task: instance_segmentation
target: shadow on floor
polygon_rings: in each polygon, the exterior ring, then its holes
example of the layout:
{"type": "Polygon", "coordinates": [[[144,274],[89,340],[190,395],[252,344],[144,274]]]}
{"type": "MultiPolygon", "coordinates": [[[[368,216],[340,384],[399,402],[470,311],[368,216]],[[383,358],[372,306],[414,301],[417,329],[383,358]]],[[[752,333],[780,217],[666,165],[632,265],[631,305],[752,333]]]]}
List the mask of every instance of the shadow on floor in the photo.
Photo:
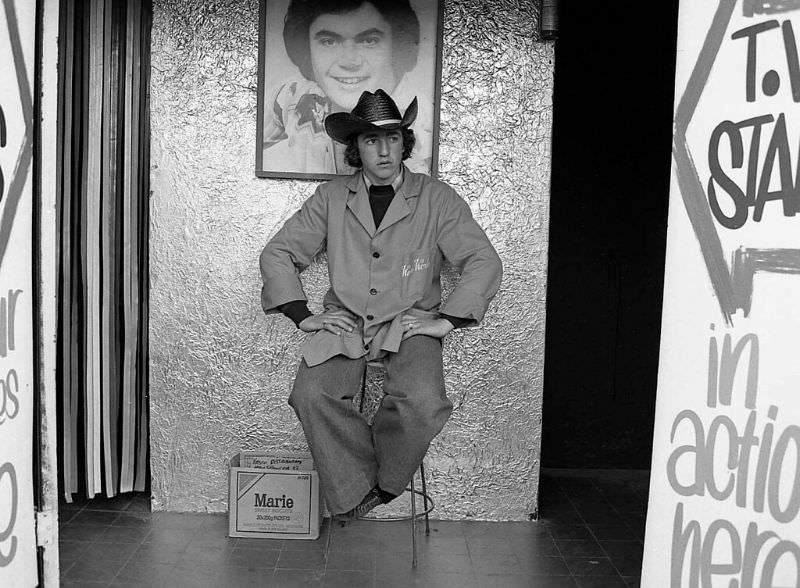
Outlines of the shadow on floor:
{"type": "Polygon", "coordinates": [[[233,588],[238,586],[380,588],[419,586],[434,588],[530,588],[606,588],[639,586],[649,473],[640,471],[542,470],[540,493],[540,522],[432,521],[430,537],[425,537],[423,524],[419,540],[419,568],[412,570],[410,523],[381,523],[358,521],[343,527],[325,521],[318,541],[305,541],[227,538],[227,516],[149,512],[149,497],[139,494],[60,505],[60,543],[61,581],[64,586],[135,586],[165,588],[233,588]]]}

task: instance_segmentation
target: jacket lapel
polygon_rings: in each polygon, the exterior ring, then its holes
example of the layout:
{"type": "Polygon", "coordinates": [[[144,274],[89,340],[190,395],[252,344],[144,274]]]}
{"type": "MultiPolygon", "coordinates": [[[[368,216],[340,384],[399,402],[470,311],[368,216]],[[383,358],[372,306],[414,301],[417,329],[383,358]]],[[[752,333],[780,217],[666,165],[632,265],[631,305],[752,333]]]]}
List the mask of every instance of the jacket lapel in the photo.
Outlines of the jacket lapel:
{"type": "Polygon", "coordinates": [[[371,238],[375,236],[376,230],[372,213],[369,203],[366,187],[359,173],[353,175],[348,185],[350,192],[348,197],[347,206],[371,238]]]}
{"type": "Polygon", "coordinates": [[[383,231],[412,213],[417,201],[411,200],[419,195],[421,184],[418,178],[406,168],[404,171],[404,180],[398,192],[393,199],[379,227],[378,232],[383,231]]]}

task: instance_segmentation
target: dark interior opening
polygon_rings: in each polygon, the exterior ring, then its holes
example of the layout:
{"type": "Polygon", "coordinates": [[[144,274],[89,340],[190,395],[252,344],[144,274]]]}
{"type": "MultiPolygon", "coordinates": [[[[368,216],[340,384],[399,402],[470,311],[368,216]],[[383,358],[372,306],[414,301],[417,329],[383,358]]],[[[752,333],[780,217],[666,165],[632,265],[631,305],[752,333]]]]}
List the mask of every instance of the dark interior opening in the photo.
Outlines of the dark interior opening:
{"type": "Polygon", "coordinates": [[[634,3],[559,3],[560,30],[555,52],[553,151],[544,388],[542,465],[551,468],[650,468],[660,331],[667,210],[669,190],[678,0],[643,5],[634,3]]]}

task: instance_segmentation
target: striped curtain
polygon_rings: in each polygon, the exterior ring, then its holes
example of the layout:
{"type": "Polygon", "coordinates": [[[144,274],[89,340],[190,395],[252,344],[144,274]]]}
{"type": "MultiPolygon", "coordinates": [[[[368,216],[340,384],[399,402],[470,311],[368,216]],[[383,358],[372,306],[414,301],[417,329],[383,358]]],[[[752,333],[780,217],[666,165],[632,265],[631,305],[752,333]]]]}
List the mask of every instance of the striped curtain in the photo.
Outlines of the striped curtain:
{"type": "Polygon", "coordinates": [[[109,497],[118,493],[145,490],[148,480],[148,452],[147,346],[149,142],[148,98],[151,6],[148,0],[62,0],[60,25],[58,153],[60,245],[59,290],[58,378],[60,405],[60,471],[65,499],[80,491],[90,498],[103,491],[109,497]]]}

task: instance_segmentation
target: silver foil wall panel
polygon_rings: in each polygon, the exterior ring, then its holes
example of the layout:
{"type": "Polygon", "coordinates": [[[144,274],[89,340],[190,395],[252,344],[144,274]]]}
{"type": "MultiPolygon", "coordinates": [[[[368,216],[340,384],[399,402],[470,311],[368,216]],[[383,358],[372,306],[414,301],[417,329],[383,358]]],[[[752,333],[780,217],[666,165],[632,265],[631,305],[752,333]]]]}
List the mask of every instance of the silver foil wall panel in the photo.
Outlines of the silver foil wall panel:
{"type": "MultiPolygon", "coordinates": [[[[226,0],[207,1],[155,0],[152,36],[151,304],[150,339],[151,458],[153,503],[155,510],[224,512],[227,507],[227,460],[238,449],[305,449],[303,434],[286,400],[297,365],[302,334],[283,316],[264,316],[259,305],[260,279],[256,260],[265,242],[314,190],[315,182],[256,179],[254,173],[257,75],[258,1],[226,0]]],[[[453,332],[445,342],[447,387],[456,408],[451,419],[430,449],[426,463],[439,519],[525,520],[536,511],[540,453],[553,71],[553,45],[537,42],[535,3],[510,0],[452,0],[445,4],[439,176],[459,190],[492,240],[506,265],[503,286],[481,327],[453,332]]],[[[308,294],[318,302],[327,286],[324,259],[303,274],[308,294]]]]}

